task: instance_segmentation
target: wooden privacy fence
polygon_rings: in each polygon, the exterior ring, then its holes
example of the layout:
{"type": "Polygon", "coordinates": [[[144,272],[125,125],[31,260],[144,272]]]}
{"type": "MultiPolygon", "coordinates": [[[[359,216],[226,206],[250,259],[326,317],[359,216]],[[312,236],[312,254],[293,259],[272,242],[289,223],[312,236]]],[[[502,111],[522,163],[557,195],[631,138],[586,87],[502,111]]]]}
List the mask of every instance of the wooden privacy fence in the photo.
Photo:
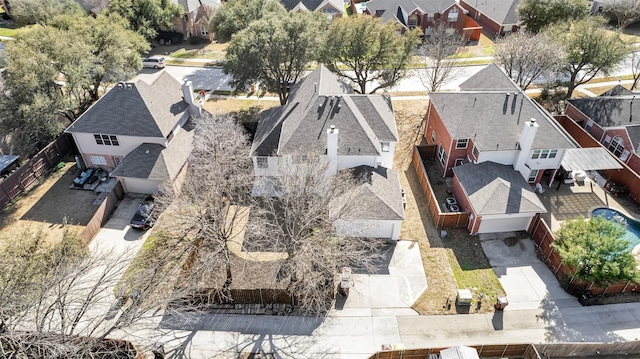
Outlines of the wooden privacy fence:
{"type": "Polygon", "coordinates": [[[466,227],[469,220],[469,214],[464,212],[452,212],[448,213],[440,211],[440,206],[429,181],[424,162],[425,159],[432,158],[435,154],[435,145],[430,145],[426,146],[414,146],[412,165],[415,170],[426,198],[429,209],[437,228],[445,228],[466,227]]]}
{"type": "Polygon", "coordinates": [[[564,343],[542,344],[534,344],[538,351],[544,358],[551,357],[569,357],[573,356],[578,358],[589,357],[596,355],[605,355],[612,356],[617,355],[621,357],[637,357],[640,352],[640,341],[628,341],[630,342],[608,343],[564,343]]]}
{"type": "Polygon", "coordinates": [[[73,151],[74,144],[70,134],[63,134],[52,142],[26,162],[7,178],[0,182],[0,209],[4,208],[10,202],[17,197],[40,177],[48,173],[51,169],[55,168],[65,155],[73,151]]]}
{"type": "Polygon", "coordinates": [[[594,295],[603,295],[621,294],[640,291],[640,284],[636,282],[632,281],[611,284],[604,288],[598,287],[591,283],[574,280],[572,270],[564,264],[562,258],[551,245],[555,240],[555,236],[538,213],[531,222],[528,232],[538,248],[541,258],[554,274],[562,285],[565,279],[569,280],[567,289],[574,294],[579,294],[585,291],[589,291],[594,295]]]}
{"type": "MultiPolygon", "coordinates": [[[[630,168],[627,164],[612,156],[617,159],[620,164],[624,168],[620,169],[612,169],[599,171],[607,180],[623,186],[629,191],[629,196],[637,202],[640,202],[640,175],[630,168]]],[[[578,143],[582,148],[603,147],[600,143],[569,117],[565,115],[555,117],[557,121],[578,143]]]]}
{"type": "MultiPolygon", "coordinates": [[[[487,358],[506,357],[515,357],[527,359],[541,359],[536,349],[532,344],[499,344],[495,345],[486,345],[470,346],[478,351],[478,356],[487,358]]],[[[443,350],[448,348],[442,348],[412,349],[405,350],[387,351],[379,352],[369,357],[369,359],[425,359],[432,355],[438,355],[443,350]]]]}
{"type": "Polygon", "coordinates": [[[80,234],[80,238],[86,243],[90,242],[96,234],[107,221],[114,210],[117,204],[124,196],[124,190],[121,182],[119,180],[113,188],[107,195],[89,222],[80,234]]]}
{"type": "Polygon", "coordinates": [[[209,309],[218,307],[221,304],[256,304],[264,306],[271,304],[282,304],[294,306],[300,304],[295,297],[283,289],[229,289],[229,295],[232,300],[222,294],[220,289],[205,289],[197,292],[186,297],[175,300],[169,306],[176,308],[188,308],[209,309]]]}

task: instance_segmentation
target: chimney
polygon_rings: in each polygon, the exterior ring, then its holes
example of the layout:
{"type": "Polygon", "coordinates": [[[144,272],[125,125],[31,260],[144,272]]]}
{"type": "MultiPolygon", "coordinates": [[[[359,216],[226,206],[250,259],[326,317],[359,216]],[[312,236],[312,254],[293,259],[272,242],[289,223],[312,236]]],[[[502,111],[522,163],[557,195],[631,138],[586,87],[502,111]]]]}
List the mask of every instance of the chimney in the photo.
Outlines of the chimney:
{"type": "Polygon", "coordinates": [[[530,152],[539,126],[534,118],[531,118],[530,121],[525,122],[519,141],[520,151],[521,152],[517,155],[516,162],[513,167],[524,175],[528,177],[530,171],[526,167],[525,165],[530,156],[530,152]]]}
{"type": "Polygon", "coordinates": [[[330,163],[329,165],[328,174],[333,175],[337,173],[338,151],[338,140],[339,130],[334,127],[336,126],[332,125],[327,130],[327,156],[330,163]]]}
{"type": "Polygon", "coordinates": [[[185,81],[182,85],[182,89],[184,101],[189,105],[189,111],[191,115],[198,116],[202,114],[202,109],[200,106],[195,100],[192,84],[190,81],[185,81]]]}

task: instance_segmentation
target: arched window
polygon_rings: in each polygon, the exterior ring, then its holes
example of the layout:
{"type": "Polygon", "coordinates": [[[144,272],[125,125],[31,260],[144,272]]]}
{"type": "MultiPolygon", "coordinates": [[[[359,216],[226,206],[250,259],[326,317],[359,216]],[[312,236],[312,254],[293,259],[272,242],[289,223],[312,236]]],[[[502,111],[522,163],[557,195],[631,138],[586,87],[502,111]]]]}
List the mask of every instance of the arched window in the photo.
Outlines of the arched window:
{"type": "Polygon", "coordinates": [[[448,21],[451,22],[456,22],[458,19],[458,9],[454,7],[448,13],[448,21]]]}
{"type": "Polygon", "coordinates": [[[624,151],[625,150],[624,145],[624,141],[621,136],[615,136],[611,142],[608,147],[611,152],[618,157],[620,157],[624,151]]]}
{"type": "Polygon", "coordinates": [[[419,17],[415,14],[411,15],[410,15],[408,19],[408,25],[410,29],[411,29],[415,28],[418,24],[419,17]]]}

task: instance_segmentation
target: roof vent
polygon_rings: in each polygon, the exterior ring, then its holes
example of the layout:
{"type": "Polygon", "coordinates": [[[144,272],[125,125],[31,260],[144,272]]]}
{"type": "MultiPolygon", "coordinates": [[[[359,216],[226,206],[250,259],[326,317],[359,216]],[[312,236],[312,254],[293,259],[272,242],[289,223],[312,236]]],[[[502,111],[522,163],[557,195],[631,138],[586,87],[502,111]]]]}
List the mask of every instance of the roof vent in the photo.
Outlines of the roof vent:
{"type": "Polygon", "coordinates": [[[122,88],[121,89],[125,86],[124,85],[123,83],[119,83],[117,84],[118,88],[122,88]]]}
{"type": "Polygon", "coordinates": [[[145,154],[149,154],[150,151],[149,150],[145,150],[145,154]]]}
{"type": "Polygon", "coordinates": [[[129,87],[129,89],[132,88],[132,84],[131,83],[127,83],[126,85],[128,89],[129,87]]]}

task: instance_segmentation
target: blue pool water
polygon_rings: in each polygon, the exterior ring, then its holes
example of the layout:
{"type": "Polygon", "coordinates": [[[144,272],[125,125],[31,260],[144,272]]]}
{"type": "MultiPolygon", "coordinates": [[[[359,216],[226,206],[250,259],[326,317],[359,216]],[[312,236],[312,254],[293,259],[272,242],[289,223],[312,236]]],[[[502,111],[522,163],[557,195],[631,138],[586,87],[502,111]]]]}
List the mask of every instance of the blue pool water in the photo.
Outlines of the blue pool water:
{"type": "Polygon", "coordinates": [[[631,243],[628,249],[633,249],[636,245],[640,244],[640,223],[634,219],[630,218],[623,214],[615,210],[608,208],[598,208],[592,211],[592,216],[601,216],[605,217],[608,221],[615,221],[624,225],[627,230],[627,232],[623,238],[631,243]]]}

